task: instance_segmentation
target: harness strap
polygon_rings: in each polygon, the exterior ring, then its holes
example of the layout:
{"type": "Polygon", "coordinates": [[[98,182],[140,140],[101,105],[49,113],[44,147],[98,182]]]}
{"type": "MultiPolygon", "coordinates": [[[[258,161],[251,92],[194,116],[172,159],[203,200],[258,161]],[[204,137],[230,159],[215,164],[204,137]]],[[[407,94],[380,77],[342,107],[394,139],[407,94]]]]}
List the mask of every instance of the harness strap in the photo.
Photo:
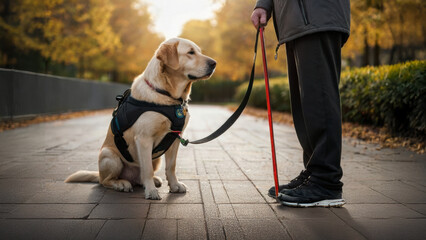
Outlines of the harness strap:
{"type": "Polygon", "coordinates": [[[130,162],[134,162],[134,160],[131,155],[129,151],[128,150],[128,145],[126,141],[125,140],[122,135],[114,135],[114,141],[116,145],[116,146],[119,150],[122,155],[126,160],[130,162]]]}
{"type": "Polygon", "coordinates": [[[152,156],[153,159],[159,157],[167,151],[179,136],[178,133],[172,132],[168,132],[163,138],[159,145],[154,148],[152,152],[153,155],[152,156]]]}
{"type": "MultiPolygon", "coordinates": [[[[128,145],[127,143],[123,137],[123,133],[120,128],[117,119],[116,114],[113,114],[113,118],[111,121],[111,129],[113,133],[114,137],[114,142],[117,148],[125,159],[130,162],[134,162],[134,160],[128,150],[128,145]]],[[[123,100],[125,99],[123,96],[123,100]]]]}
{"type": "Polygon", "coordinates": [[[254,49],[254,55],[252,68],[249,82],[247,90],[245,95],[242,101],[236,111],[232,114],[228,120],[214,132],[208,136],[198,140],[194,141],[190,141],[186,139],[181,138],[180,136],[178,137],[180,140],[183,146],[187,146],[189,144],[187,143],[194,144],[200,144],[208,142],[218,137],[230,128],[235,122],[239,117],[245,108],[248,102],[252,88],[254,80],[255,70],[255,66],[257,51],[258,40],[259,36],[259,33],[260,25],[257,31],[255,44],[254,49]]]}
{"type": "Polygon", "coordinates": [[[173,97],[168,91],[154,87],[147,79],[144,79],[146,84],[152,89],[158,93],[162,94],[163,95],[167,96],[177,101],[180,101],[183,106],[184,104],[188,102],[182,99],[184,98],[180,98],[178,99],[173,97]]]}

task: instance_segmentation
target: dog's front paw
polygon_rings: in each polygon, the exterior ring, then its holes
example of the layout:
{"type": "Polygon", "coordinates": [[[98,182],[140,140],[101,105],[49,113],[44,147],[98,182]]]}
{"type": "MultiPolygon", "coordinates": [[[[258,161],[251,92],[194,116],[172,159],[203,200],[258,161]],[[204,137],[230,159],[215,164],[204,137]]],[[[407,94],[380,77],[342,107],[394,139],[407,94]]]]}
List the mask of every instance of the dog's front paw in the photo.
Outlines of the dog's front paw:
{"type": "Polygon", "coordinates": [[[159,194],[157,189],[155,188],[150,190],[149,189],[145,189],[145,199],[160,200],[161,200],[161,198],[159,194]]]}
{"type": "Polygon", "coordinates": [[[170,187],[170,192],[175,193],[185,193],[187,191],[187,187],[184,183],[180,182],[176,182],[175,184],[171,184],[170,187]]]}

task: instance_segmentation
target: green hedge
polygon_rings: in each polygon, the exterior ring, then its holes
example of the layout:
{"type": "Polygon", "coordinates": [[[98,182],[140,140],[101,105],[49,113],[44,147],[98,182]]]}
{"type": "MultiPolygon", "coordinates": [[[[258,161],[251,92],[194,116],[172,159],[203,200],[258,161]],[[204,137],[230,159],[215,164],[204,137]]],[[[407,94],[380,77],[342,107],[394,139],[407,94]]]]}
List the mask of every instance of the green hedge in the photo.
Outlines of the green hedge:
{"type": "MultiPolygon", "coordinates": [[[[271,102],[271,106],[272,110],[290,112],[290,99],[288,83],[287,78],[283,77],[279,77],[275,78],[271,78],[269,82],[270,88],[271,102]]],[[[266,94],[264,80],[255,80],[249,102],[248,104],[251,106],[261,108],[266,108],[266,94]]],[[[241,101],[245,94],[247,89],[248,83],[244,83],[238,87],[235,96],[235,101],[241,101]]]]}
{"type": "Polygon", "coordinates": [[[340,88],[341,92],[343,119],[347,121],[372,124],[379,126],[385,126],[394,132],[407,132],[418,135],[426,134],[426,61],[414,61],[405,63],[387,66],[373,67],[367,67],[349,70],[342,73],[340,88]]]}
{"type": "Polygon", "coordinates": [[[239,82],[228,80],[209,79],[205,81],[199,81],[193,84],[192,87],[191,98],[192,102],[228,102],[232,101],[235,94],[236,90],[241,84],[241,82],[239,82]]]}
{"type": "MultiPolygon", "coordinates": [[[[342,74],[340,86],[342,106],[342,113],[344,121],[348,121],[379,126],[385,126],[393,132],[406,133],[413,135],[424,136],[426,133],[426,61],[414,61],[406,63],[388,66],[359,68],[345,71],[342,74]]],[[[275,78],[270,80],[271,96],[271,103],[272,109],[280,111],[290,111],[290,103],[288,86],[288,82],[286,78],[275,78]]],[[[265,89],[263,80],[257,80],[254,85],[249,105],[266,109],[265,89]]],[[[242,99],[247,87],[247,82],[238,88],[235,97],[238,100],[242,99]]]]}

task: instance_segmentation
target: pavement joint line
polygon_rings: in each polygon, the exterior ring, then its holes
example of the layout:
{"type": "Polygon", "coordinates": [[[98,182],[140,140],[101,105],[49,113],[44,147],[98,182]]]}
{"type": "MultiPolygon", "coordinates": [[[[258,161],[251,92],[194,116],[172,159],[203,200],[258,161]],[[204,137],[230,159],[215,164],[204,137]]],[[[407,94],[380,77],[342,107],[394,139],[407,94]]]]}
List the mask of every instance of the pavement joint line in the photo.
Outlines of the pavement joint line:
{"type": "MultiPolygon", "coordinates": [[[[142,228],[142,232],[141,230],[139,237],[138,235],[138,239],[142,239],[143,234],[145,230],[148,218],[144,221],[144,223],[142,228]]],[[[149,210],[148,213],[149,215],[149,210]]]]}
{"type": "MultiPolygon", "coordinates": [[[[251,184],[253,185],[256,190],[264,200],[267,204],[274,214],[276,218],[280,223],[283,228],[288,235],[289,236],[293,239],[293,238],[282,220],[278,217],[277,213],[268,202],[268,201],[265,197],[256,186],[254,183],[247,175],[242,169],[238,163],[226,149],[224,149],[222,144],[221,142],[219,143],[224,150],[231,159],[238,167],[251,184]]],[[[234,215],[235,214],[235,210],[233,207],[231,202],[231,205],[234,211],[234,215]]],[[[238,223],[240,224],[238,217],[237,219],[238,223]]]]}
{"type": "Polygon", "coordinates": [[[419,191],[426,193],[426,191],[422,189],[417,186],[410,183],[411,182],[405,182],[407,181],[400,180],[400,182],[410,186],[414,188],[419,191]]]}
{"type": "Polygon", "coordinates": [[[206,206],[203,195],[202,190],[202,188],[200,180],[197,181],[200,195],[201,200],[203,207],[204,220],[204,224],[206,232],[207,240],[211,239],[209,237],[209,233],[208,229],[207,220],[208,216],[207,218],[206,206]]]}
{"type": "MultiPolygon", "coordinates": [[[[292,238],[290,234],[290,232],[288,232],[287,228],[278,216],[277,214],[272,207],[268,202],[264,196],[256,186],[252,180],[248,177],[246,173],[245,173],[237,162],[227,150],[223,148],[223,145],[220,141],[219,143],[220,145],[224,150],[230,158],[238,167],[243,174],[247,179],[253,186],[260,195],[262,197],[274,214],[276,218],[280,223],[283,228],[288,235],[292,238]]],[[[240,219],[237,216],[237,221],[241,228],[241,226],[240,219]]],[[[236,217],[236,213],[232,203],[231,202],[231,206],[234,212],[234,213],[236,217]]]]}
{"type": "Polygon", "coordinates": [[[225,239],[227,239],[225,227],[222,221],[221,220],[222,226],[222,231],[224,235],[225,239]]]}
{"type": "Polygon", "coordinates": [[[175,219],[176,229],[176,239],[179,239],[179,230],[178,219],[175,219]]]}
{"type": "MultiPolygon", "coordinates": [[[[231,206],[233,213],[236,219],[235,219],[238,225],[239,230],[241,230],[241,232],[243,228],[242,227],[239,219],[238,218],[233,205],[229,196],[228,192],[225,187],[222,177],[220,177],[220,181],[224,190],[229,201],[229,205],[231,206]]],[[[223,145],[220,140],[218,141],[220,148],[221,146],[222,151],[224,151],[233,162],[237,165],[239,169],[245,176],[248,180],[248,178],[235,161],[224,148],[223,145]]],[[[222,226],[226,227],[225,226],[225,218],[223,218],[220,216],[221,218],[222,226]]],[[[216,166],[216,170],[217,172],[217,168],[216,166]]],[[[244,232],[243,235],[245,236],[244,232]]],[[[220,210],[219,213],[220,215],[220,210]]]]}
{"type": "Polygon", "coordinates": [[[350,224],[337,214],[332,210],[329,210],[339,219],[347,226],[348,226],[356,232],[366,239],[368,239],[368,237],[356,228],[350,224]]]}
{"type": "MultiPolygon", "coordinates": [[[[195,161],[195,167],[196,175],[199,176],[198,162],[197,159],[199,158],[196,158],[196,153],[195,148],[192,148],[192,151],[195,159],[194,163],[195,161]]],[[[205,170],[205,167],[204,168],[205,170]]]]}
{"type": "MultiPolygon", "coordinates": [[[[418,213],[424,215],[419,211],[404,204],[403,203],[404,206],[418,213]]],[[[425,218],[426,220],[426,217],[422,217],[425,218]]]]}
{"type": "MultiPolygon", "coordinates": [[[[368,187],[368,188],[375,192],[380,194],[381,195],[394,201],[396,202],[393,204],[404,204],[399,201],[394,199],[393,198],[382,193],[381,192],[374,189],[369,186],[368,187]]],[[[368,204],[367,202],[366,204],[368,204]]]]}
{"type": "Polygon", "coordinates": [[[211,180],[208,180],[208,185],[209,183],[210,190],[212,194],[213,202],[217,205],[216,199],[214,194],[213,191],[211,184],[211,180]]]}
{"type": "Polygon", "coordinates": [[[102,230],[106,224],[108,220],[105,220],[97,233],[96,232],[95,239],[97,239],[99,235],[102,231],[102,230]]]}

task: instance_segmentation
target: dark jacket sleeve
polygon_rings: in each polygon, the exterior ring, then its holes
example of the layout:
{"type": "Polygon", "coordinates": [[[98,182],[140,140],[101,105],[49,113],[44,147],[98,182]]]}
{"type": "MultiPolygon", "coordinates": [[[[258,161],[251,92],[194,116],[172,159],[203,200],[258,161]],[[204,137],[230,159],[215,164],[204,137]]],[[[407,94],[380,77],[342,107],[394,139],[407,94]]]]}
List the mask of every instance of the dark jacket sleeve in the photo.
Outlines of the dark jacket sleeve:
{"type": "Polygon", "coordinates": [[[269,15],[270,15],[273,9],[273,0],[257,0],[255,7],[255,9],[258,8],[262,8],[266,10],[268,14],[269,15]]]}

